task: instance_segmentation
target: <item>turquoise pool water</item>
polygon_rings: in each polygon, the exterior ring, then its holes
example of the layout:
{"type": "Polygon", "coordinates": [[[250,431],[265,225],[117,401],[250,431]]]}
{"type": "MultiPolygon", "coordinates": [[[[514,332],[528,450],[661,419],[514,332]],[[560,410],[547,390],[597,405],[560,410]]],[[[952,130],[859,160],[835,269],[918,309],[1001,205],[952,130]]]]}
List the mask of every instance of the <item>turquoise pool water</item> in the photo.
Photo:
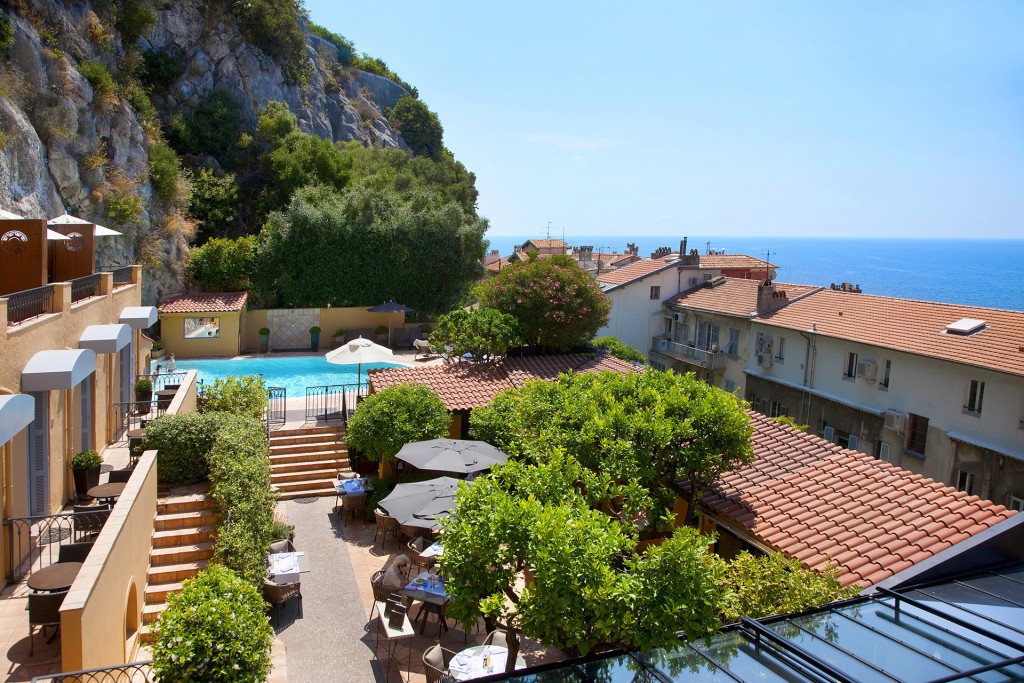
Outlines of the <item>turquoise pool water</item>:
{"type": "MultiPolygon", "coordinates": [[[[197,370],[199,380],[209,383],[215,379],[235,375],[259,374],[263,377],[267,385],[286,388],[288,398],[305,398],[305,387],[341,384],[355,384],[357,380],[357,366],[330,364],[321,355],[309,356],[275,356],[240,359],[217,359],[201,360],[175,359],[176,370],[197,370]]],[[[362,365],[362,379],[365,383],[367,369],[403,366],[397,363],[371,363],[362,365]]],[[[152,370],[156,373],[156,366],[160,364],[162,372],[167,370],[167,357],[153,362],[152,370]]]]}

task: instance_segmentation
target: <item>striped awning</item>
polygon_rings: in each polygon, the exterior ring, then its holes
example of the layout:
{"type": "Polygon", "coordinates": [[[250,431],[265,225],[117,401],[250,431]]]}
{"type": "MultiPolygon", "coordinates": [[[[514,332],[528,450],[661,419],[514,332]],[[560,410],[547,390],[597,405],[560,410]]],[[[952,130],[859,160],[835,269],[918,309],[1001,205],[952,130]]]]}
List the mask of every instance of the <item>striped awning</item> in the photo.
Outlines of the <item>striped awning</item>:
{"type": "Polygon", "coordinates": [[[91,325],[84,330],[79,341],[79,347],[92,350],[96,353],[116,353],[132,342],[132,329],[126,324],[105,324],[103,325],[91,325]]]}
{"type": "Polygon", "coordinates": [[[22,392],[72,389],[96,370],[96,353],[90,349],[40,350],[28,361],[22,373],[22,392]]]}
{"type": "Polygon", "coordinates": [[[0,445],[10,441],[15,435],[26,427],[33,421],[35,404],[34,397],[26,394],[15,394],[11,395],[0,395],[0,445]]]}

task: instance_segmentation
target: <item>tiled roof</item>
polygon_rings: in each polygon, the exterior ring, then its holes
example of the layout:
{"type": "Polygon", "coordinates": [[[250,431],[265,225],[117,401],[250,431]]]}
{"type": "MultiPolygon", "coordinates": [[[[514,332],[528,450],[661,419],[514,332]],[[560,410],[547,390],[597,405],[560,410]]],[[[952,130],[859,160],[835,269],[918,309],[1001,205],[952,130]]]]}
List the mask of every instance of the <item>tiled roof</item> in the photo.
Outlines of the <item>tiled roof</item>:
{"type": "MultiPolygon", "coordinates": [[[[759,280],[755,280],[727,277],[714,287],[705,284],[680,293],[670,299],[666,303],[710,312],[745,317],[756,315],[759,280]]],[[[785,291],[790,302],[820,289],[814,286],[776,283],[776,291],[785,291]]]]}
{"type": "Polygon", "coordinates": [[[703,493],[702,505],[714,514],[810,568],[820,570],[833,563],[841,569],[843,583],[874,584],[1014,515],[1013,511],[855,451],[844,449],[817,437],[780,424],[759,413],[748,411],[755,431],[751,441],[756,459],[751,465],[727,473],[703,493]]]}
{"type": "MultiPolygon", "coordinates": [[[[700,267],[708,269],[745,269],[756,270],[761,268],[762,272],[766,265],[764,260],[741,254],[725,255],[702,255],[700,257],[700,267]]],[[[769,262],[767,266],[770,269],[776,269],[779,267],[769,262]]]]}
{"type": "Polygon", "coordinates": [[[484,268],[489,271],[497,272],[502,269],[506,267],[510,264],[510,260],[511,256],[506,257],[502,257],[498,260],[492,262],[485,265],[484,268]]]}
{"type": "Polygon", "coordinates": [[[247,297],[247,292],[218,292],[216,293],[198,293],[179,295],[166,300],[158,306],[159,313],[198,313],[239,311],[245,308],[247,297]]]}
{"type": "Polygon", "coordinates": [[[767,324],[806,331],[814,327],[818,334],[1024,376],[1024,312],[894,298],[824,289],[810,296],[760,317],[767,324]],[[945,333],[946,326],[963,318],[985,320],[985,328],[971,335],[961,336],[945,333]]]}
{"type": "Polygon", "coordinates": [[[559,248],[568,249],[568,245],[561,239],[538,239],[534,240],[529,240],[523,244],[532,244],[539,249],[548,248],[559,248]]]}
{"type": "Polygon", "coordinates": [[[506,358],[494,363],[459,363],[428,367],[390,368],[369,371],[368,375],[372,393],[397,384],[424,384],[440,396],[448,410],[468,410],[488,405],[499,392],[535,379],[555,380],[560,373],[571,370],[578,373],[599,372],[607,370],[624,374],[637,370],[632,364],[607,355],[593,357],[582,354],[506,358]]]}
{"type": "Polygon", "coordinates": [[[597,279],[605,289],[615,286],[620,286],[640,280],[656,272],[677,266],[674,262],[670,263],[663,259],[645,259],[641,260],[601,274],[597,279]]]}

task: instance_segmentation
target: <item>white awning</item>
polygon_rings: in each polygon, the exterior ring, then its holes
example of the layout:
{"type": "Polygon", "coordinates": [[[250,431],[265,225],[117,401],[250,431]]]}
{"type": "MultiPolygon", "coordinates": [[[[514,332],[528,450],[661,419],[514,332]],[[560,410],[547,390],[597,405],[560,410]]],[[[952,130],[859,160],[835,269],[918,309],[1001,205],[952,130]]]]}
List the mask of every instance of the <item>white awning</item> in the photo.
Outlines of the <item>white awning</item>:
{"type": "Polygon", "coordinates": [[[98,237],[103,236],[112,236],[121,235],[122,233],[80,218],[66,214],[49,220],[48,225],[95,225],[94,236],[98,237]]]}
{"type": "Polygon", "coordinates": [[[69,237],[48,228],[47,229],[47,240],[69,240],[69,237]]]}
{"type": "Polygon", "coordinates": [[[68,350],[47,350],[37,352],[26,365],[22,374],[22,392],[72,389],[96,370],[96,353],[90,349],[70,349],[68,350]]]}
{"type": "Polygon", "coordinates": [[[84,330],[79,342],[79,347],[92,350],[96,353],[115,353],[131,343],[132,337],[132,330],[127,324],[105,324],[103,325],[91,325],[84,330]]]}
{"type": "Polygon", "coordinates": [[[145,329],[150,327],[157,322],[158,318],[157,308],[153,306],[141,306],[137,307],[127,307],[121,311],[119,322],[129,325],[133,329],[145,329]]]}
{"type": "Polygon", "coordinates": [[[11,395],[0,395],[0,444],[6,443],[33,421],[35,404],[34,397],[26,394],[15,394],[11,395]]]}
{"type": "Polygon", "coordinates": [[[999,444],[979,438],[975,436],[953,431],[950,431],[945,434],[950,439],[1007,456],[1024,462],[1024,453],[1020,452],[999,444]]]}

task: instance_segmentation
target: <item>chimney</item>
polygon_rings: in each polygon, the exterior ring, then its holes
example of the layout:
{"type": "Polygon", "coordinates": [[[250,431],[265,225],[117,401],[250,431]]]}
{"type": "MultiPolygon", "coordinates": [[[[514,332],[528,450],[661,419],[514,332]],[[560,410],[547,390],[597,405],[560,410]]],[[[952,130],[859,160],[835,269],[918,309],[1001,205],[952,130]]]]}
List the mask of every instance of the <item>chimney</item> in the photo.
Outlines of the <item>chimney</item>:
{"type": "Polygon", "coordinates": [[[627,243],[625,253],[634,256],[638,256],[638,246],[634,243],[627,243]]]}
{"type": "Polygon", "coordinates": [[[656,251],[651,254],[651,259],[656,259],[661,258],[671,253],[672,253],[670,247],[659,247],[656,251]]]}
{"type": "Polygon", "coordinates": [[[687,246],[688,238],[684,236],[680,243],[679,254],[680,257],[686,255],[687,251],[687,246]]]}
{"type": "Polygon", "coordinates": [[[783,290],[777,290],[774,282],[768,279],[764,279],[758,284],[757,305],[757,314],[760,315],[784,306],[788,303],[787,293],[783,290]]]}

